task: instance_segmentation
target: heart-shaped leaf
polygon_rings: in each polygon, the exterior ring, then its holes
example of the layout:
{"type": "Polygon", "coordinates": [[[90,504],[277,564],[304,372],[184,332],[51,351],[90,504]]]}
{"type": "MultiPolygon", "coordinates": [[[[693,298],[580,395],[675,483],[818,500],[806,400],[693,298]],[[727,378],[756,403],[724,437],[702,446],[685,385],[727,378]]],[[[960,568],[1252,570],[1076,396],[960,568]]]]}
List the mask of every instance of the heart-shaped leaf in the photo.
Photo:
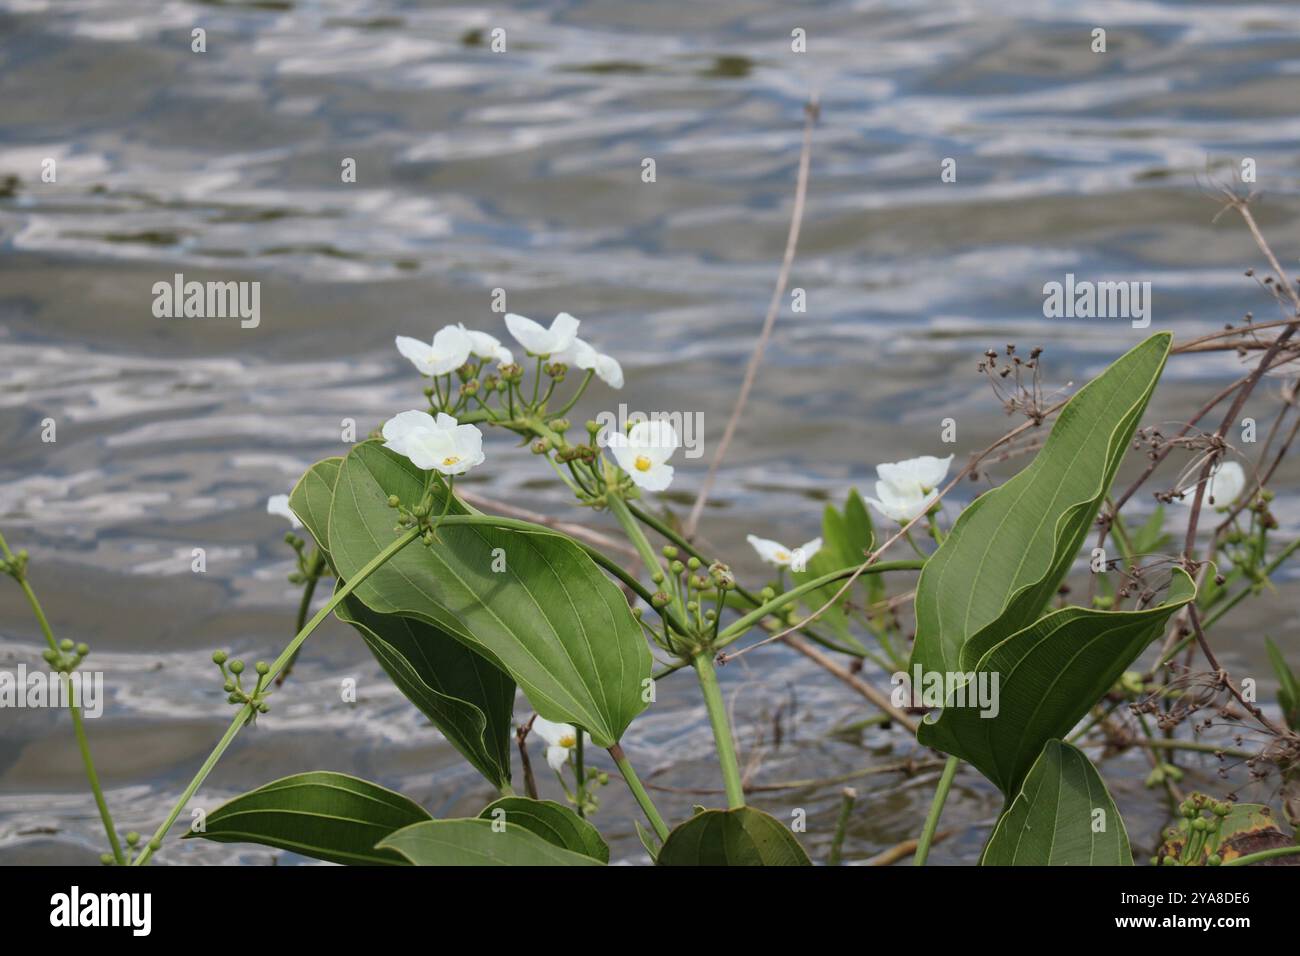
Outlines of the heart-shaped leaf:
{"type": "MultiPolygon", "coordinates": [[[[599,746],[611,747],[646,703],[641,694],[651,666],[650,652],[623,594],[576,543],[563,535],[477,525],[442,526],[434,545],[408,547],[376,571],[353,593],[373,611],[413,617],[441,628],[497,664],[517,681],[538,713],[549,720],[583,726],[599,746]]],[[[329,522],[329,550],[343,579],[355,572],[393,539],[394,511],[387,504],[390,494],[411,505],[421,499],[428,475],[373,441],[357,445],[345,459],[337,478],[329,522]]],[[[465,509],[456,502],[450,513],[465,514],[465,509]]],[[[443,504],[435,494],[435,510],[443,504]]]]}
{"type": "Polygon", "coordinates": [[[603,865],[589,856],[562,848],[517,823],[498,823],[483,819],[455,819],[420,823],[388,835],[379,845],[379,849],[394,850],[415,865],[426,866],[593,866],[603,865]]]}
{"type": "Polygon", "coordinates": [[[601,863],[609,863],[610,849],[594,826],[568,808],[552,801],[542,801],[519,796],[508,796],[493,802],[480,813],[480,819],[517,824],[561,848],[585,855],[601,863]]]}
{"type": "Polygon", "coordinates": [[[248,842],[288,850],[318,859],[343,864],[378,865],[402,865],[408,861],[395,851],[375,849],[376,843],[396,831],[430,819],[428,812],[408,798],[371,782],[340,773],[317,771],[281,778],[231,800],[206,816],[204,832],[188,832],[185,838],[201,838],[223,843],[248,842]]]}
{"type": "Polygon", "coordinates": [[[1136,346],[1081,389],[1062,410],[1042,449],[1028,467],[1000,486],[979,497],[962,512],[941,547],[927,561],[918,581],[916,600],[917,633],[910,667],[936,672],[958,672],[961,646],[985,628],[993,628],[999,640],[1019,631],[1038,619],[1070,566],[1108,490],[1165,363],[1173,336],[1160,332],[1136,346]]]}
{"type": "Polygon", "coordinates": [[[1128,866],[1133,864],[1128,837],[1120,815],[1095,768],[1081,751],[1059,740],[1048,740],[1016,796],[999,820],[984,851],[981,865],[1008,866],[1080,865],[1085,866],[1128,866]]]}
{"type": "Polygon", "coordinates": [[[959,670],[965,679],[947,699],[938,719],[929,714],[918,730],[919,742],[971,762],[1007,795],[1013,794],[1048,740],[1068,733],[1152,640],[1171,616],[1195,597],[1195,584],[1181,568],[1176,568],[1165,603],[1138,611],[1106,612],[1073,607],[1058,610],[991,647],[985,646],[994,631],[987,630],[962,648],[959,670]]]}
{"type": "Polygon", "coordinates": [[[658,854],[657,864],[667,866],[810,866],[811,862],[798,842],[786,827],[769,815],[749,806],[728,810],[703,810],[671,832],[658,854]]]}
{"type": "MultiPolygon", "coordinates": [[[[497,789],[510,781],[509,735],[516,687],[506,674],[482,656],[431,623],[372,611],[352,594],[335,609],[337,618],[355,627],[395,685],[497,789]]],[[[318,542],[328,542],[328,517],[342,458],[330,458],[314,464],[299,481],[290,496],[290,505],[318,542]]]]}

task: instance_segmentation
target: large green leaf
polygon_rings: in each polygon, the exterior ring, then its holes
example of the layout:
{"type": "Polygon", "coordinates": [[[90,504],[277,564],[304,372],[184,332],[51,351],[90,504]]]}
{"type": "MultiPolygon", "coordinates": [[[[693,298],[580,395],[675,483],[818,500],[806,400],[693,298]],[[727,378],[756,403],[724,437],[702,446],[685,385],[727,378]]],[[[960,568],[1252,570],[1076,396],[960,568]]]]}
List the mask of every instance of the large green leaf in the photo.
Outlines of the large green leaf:
{"type": "Polygon", "coordinates": [[[609,848],[595,827],[572,810],[556,802],[536,800],[520,796],[507,796],[493,802],[479,814],[480,819],[497,820],[517,824],[559,847],[588,856],[601,863],[608,863],[610,854],[609,848]]]}
{"type": "Polygon", "coordinates": [[[510,735],[516,685],[502,670],[436,626],[419,620],[374,612],[351,594],[335,611],[339,619],[354,626],[395,685],[498,790],[510,782],[510,735]]]}
{"type": "Polygon", "coordinates": [[[395,851],[374,849],[378,842],[394,832],[430,819],[430,815],[420,806],[404,796],[370,782],[340,773],[320,771],[295,775],[274,781],[233,799],[206,816],[204,832],[188,832],[185,838],[201,838],[223,843],[248,842],[279,848],[334,863],[373,865],[402,865],[407,861],[395,851]]]}
{"type": "Polygon", "coordinates": [[[1271,638],[1266,637],[1265,642],[1269,658],[1279,682],[1278,701],[1287,726],[1293,730],[1300,730],[1300,684],[1281,652],[1271,638]]]}
{"type": "Polygon", "coordinates": [[[416,866],[593,866],[602,864],[589,856],[562,848],[517,823],[498,823],[483,819],[455,819],[420,823],[391,834],[379,844],[380,848],[396,851],[416,866]]]}
{"type": "Polygon", "coordinates": [[[1105,612],[1071,606],[1052,613],[1010,637],[988,647],[989,630],[962,647],[959,671],[966,678],[936,720],[929,714],[918,730],[919,742],[970,761],[1007,795],[1015,792],[1047,740],[1066,735],[1161,630],[1168,618],[1195,596],[1195,584],[1182,569],[1176,567],[1166,600],[1161,605],[1137,611],[1105,612]],[[983,707],[992,694],[997,707],[983,707]]]}
{"type": "MultiPolygon", "coordinates": [[[[335,611],[337,618],[354,626],[395,685],[497,789],[510,781],[509,735],[516,686],[501,669],[432,623],[372,611],[352,594],[335,611]]],[[[328,516],[343,458],[330,458],[314,464],[297,483],[290,497],[290,505],[318,542],[328,542],[328,516]]]]}
{"type": "Polygon", "coordinates": [[[916,601],[917,632],[911,664],[926,671],[957,672],[961,647],[984,628],[993,628],[999,638],[1014,634],[1038,618],[1070,566],[1106,494],[1165,363],[1173,336],[1160,332],[1136,346],[1081,389],[1062,410],[1043,448],[1028,467],[999,487],[977,498],[959,517],[947,538],[925,565],[918,582],[916,601]]]}
{"type": "Polygon", "coordinates": [[[982,864],[1000,866],[1028,865],[1033,866],[1062,865],[1104,866],[1133,865],[1130,847],[1124,824],[1099,774],[1083,753],[1058,739],[1047,742],[1015,797],[999,820],[983,853],[982,864]]]}
{"type": "Polygon", "coordinates": [[[809,866],[811,862],[798,842],[786,827],[769,815],[750,807],[728,810],[703,810],[673,830],[659,852],[656,863],[667,866],[809,866]]]}
{"type": "MultiPolygon", "coordinates": [[[[438,627],[495,662],[518,682],[539,714],[548,719],[582,726],[599,746],[611,747],[646,703],[641,694],[652,664],[648,648],[624,596],[575,541],[557,533],[524,531],[479,525],[441,527],[434,545],[408,547],[379,569],[353,593],[373,611],[413,617],[438,627]]],[[[410,504],[421,500],[427,474],[373,441],[357,445],[344,460],[336,482],[328,529],[330,552],[344,580],[392,541],[395,514],[386,501],[391,494],[410,504]]],[[[457,502],[450,513],[465,513],[457,502]]],[[[435,510],[443,505],[435,494],[435,510]]]]}

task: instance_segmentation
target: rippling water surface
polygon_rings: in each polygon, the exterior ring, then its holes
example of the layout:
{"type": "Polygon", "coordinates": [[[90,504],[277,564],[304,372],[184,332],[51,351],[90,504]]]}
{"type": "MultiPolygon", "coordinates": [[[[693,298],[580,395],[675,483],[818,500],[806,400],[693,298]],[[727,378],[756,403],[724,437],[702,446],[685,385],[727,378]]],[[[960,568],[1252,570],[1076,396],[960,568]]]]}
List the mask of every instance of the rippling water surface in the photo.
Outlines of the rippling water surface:
{"type": "MultiPolygon", "coordinates": [[[[92,744],[120,827],[151,832],[230,719],[207,655],[220,645],[248,658],[272,657],[291,635],[296,600],[281,523],[263,511],[315,459],[338,452],[342,418],[370,426],[419,401],[420,385],[391,342],[456,320],[503,334],[490,290],[504,287],[512,312],[579,315],[587,337],[625,362],[627,389],[589,395],[582,416],[615,406],[703,413],[706,458],[679,462],[676,500],[688,503],[725,422],[775,278],[787,228],[804,102],[814,90],[821,101],[803,236],[790,284],[807,291],[807,313],[783,315],[702,530],[752,580],[760,574],[744,533],[801,541],[815,534],[823,502],[873,482],[875,462],[941,452],[939,421],[956,417],[959,456],[988,444],[1008,424],[974,367],[979,351],[1010,341],[1044,345],[1051,388],[1082,381],[1144,334],[1123,321],[1042,319],[1042,284],[1065,276],[1152,281],[1156,327],[1187,337],[1272,307],[1241,270],[1262,261],[1237,220],[1214,222],[1208,164],[1254,158],[1264,196],[1258,218],[1286,264],[1300,252],[1297,181],[1300,135],[1300,31],[1293,3],[1055,2],[993,3],[545,2],[488,7],[392,2],[0,1],[0,528],[34,557],[33,579],[59,635],[89,642],[108,689],[106,716],[89,724],[92,744]],[[260,281],[262,321],[155,319],[151,286],[180,272],[188,278],[260,281]],[[190,573],[191,548],[207,549],[207,573],[190,573]],[[957,183],[939,182],[943,158],[957,159],[957,183]],[[807,30],[808,53],[790,52],[793,28],[807,30]],[[190,52],[193,27],[207,30],[207,53],[190,52]],[[1096,26],[1107,29],[1108,53],[1089,50],[1096,26]],[[343,158],[356,160],[357,183],[339,182],[343,158]],[[657,182],[641,183],[644,158],[656,160],[657,182]],[[507,53],[491,52],[493,29],[505,29],[507,53]],[[41,182],[44,159],[56,160],[57,182],[41,182]],[[56,421],[57,442],[41,442],[44,419],[56,421]]],[[[315,768],[346,770],[403,790],[439,815],[474,813],[492,794],[391,686],[352,632],[332,623],[314,638],[271,715],[240,738],[194,801],[205,807],[280,775],[315,768]],[[359,702],[339,704],[340,676],[358,679],[359,702]]],[[[868,715],[862,701],[802,659],[769,648],[724,670],[743,752],[759,782],[823,780],[757,797],[777,817],[808,811],[807,847],[824,859],[842,776],[914,753],[901,734],[853,726],[868,715]]],[[[0,861],[94,861],[103,841],[64,713],[8,710],[0,719],[0,861]]],[[[669,680],[624,744],[654,782],[687,790],[718,786],[707,720],[687,677],[669,680]]],[[[936,774],[864,776],[846,856],[858,860],[916,834],[936,774]]],[[[584,521],[530,457],[496,435],[471,487],[483,494],[584,521]]],[[[1176,358],[1147,419],[1178,420],[1239,369],[1233,356],[1176,358]]],[[[989,785],[967,772],[943,820],[958,833],[935,849],[935,861],[973,861],[999,804],[989,785]]],[[[1260,632],[1296,649],[1295,589],[1286,584],[1238,617],[1243,642],[1224,648],[1229,666],[1260,668],[1260,632]]],[[[16,588],[0,588],[0,664],[39,664],[40,637],[16,588]]],[[[1137,759],[1107,769],[1139,846],[1159,823],[1137,759]]],[[[639,860],[631,800],[611,784],[599,820],[621,860],[639,860]]],[[[168,844],[166,862],[268,862],[270,850],[196,842],[168,844]]],[[[1277,480],[1283,534],[1297,533],[1296,467],[1287,464],[1277,480]]],[[[662,791],[667,816],[721,797],[662,791]]],[[[1270,421],[1278,388],[1270,384],[1247,410],[1270,421]]]]}

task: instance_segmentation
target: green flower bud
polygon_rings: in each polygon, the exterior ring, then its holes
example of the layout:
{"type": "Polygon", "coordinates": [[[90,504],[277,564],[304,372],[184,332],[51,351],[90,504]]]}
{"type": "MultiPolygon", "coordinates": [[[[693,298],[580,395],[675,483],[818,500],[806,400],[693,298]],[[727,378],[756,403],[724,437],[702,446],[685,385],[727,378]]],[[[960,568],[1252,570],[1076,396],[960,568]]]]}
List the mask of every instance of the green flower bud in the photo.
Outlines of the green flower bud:
{"type": "Polygon", "coordinates": [[[60,649],[66,652],[74,650],[75,644],[73,640],[64,638],[59,644],[60,649]]]}
{"type": "Polygon", "coordinates": [[[662,548],[662,552],[665,558],[672,560],[678,558],[678,550],[675,546],[667,545],[662,548]]]}
{"type": "Polygon", "coordinates": [[[1203,832],[1207,830],[1208,825],[1206,819],[1199,816],[1192,820],[1191,825],[1192,829],[1198,832],[1203,832]]]}
{"type": "Polygon", "coordinates": [[[218,665],[222,665],[227,661],[228,657],[227,652],[220,650],[213,652],[212,661],[218,665]]]}
{"type": "Polygon", "coordinates": [[[227,699],[229,704],[239,704],[243,702],[240,696],[236,693],[229,694],[227,699]]]}
{"type": "Polygon", "coordinates": [[[696,556],[690,556],[687,561],[687,567],[693,571],[698,570],[701,566],[701,562],[696,556]]]}
{"type": "Polygon", "coordinates": [[[656,608],[663,608],[669,603],[670,599],[666,593],[659,591],[652,595],[651,605],[656,608]]]}
{"type": "Polygon", "coordinates": [[[269,704],[265,701],[260,701],[257,705],[257,709],[260,713],[265,714],[269,712],[270,708],[269,704]]]}
{"type": "Polygon", "coordinates": [[[684,572],[685,568],[684,564],[681,561],[675,560],[670,564],[670,571],[675,575],[680,575],[684,572]]]}
{"type": "Polygon", "coordinates": [[[651,576],[651,581],[657,585],[662,584],[665,579],[665,576],[661,570],[655,570],[651,576]]]}
{"type": "Polygon", "coordinates": [[[126,841],[129,846],[134,847],[138,844],[141,838],[140,834],[135,831],[131,831],[126,834],[126,841]]]}
{"type": "Polygon", "coordinates": [[[1222,856],[1218,854],[1211,854],[1207,859],[1207,864],[1211,866],[1220,866],[1223,861],[1222,856]]]}
{"type": "Polygon", "coordinates": [[[76,645],[76,652],[79,657],[84,657],[88,655],[90,650],[89,645],[83,642],[76,645]]]}
{"type": "Polygon", "coordinates": [[[162,843],[161,839],[154,837],[147,844],[150,850],[155,852],[161,849],[162,843]]]}
{"type": "Polygon", "coordinates": [[[115,861],[111,853],[104,853],[100,855],[100,860],[101,864],[107,866],[114,865],[115,861]]]}
{"type": "Polygon", "coordinates": [[[237,675],[242,673],[244,669],[244,662],[239,659],[235,659],[229,662],[229,670],[233,673],[237,675]]]}
{"type": "Polygon", "coordinates": [[[389,496],[387,500],[388,506],[391,508],[396,508],[400,506],[400,498],[395,494],[389,496]]]}
{"type": "Polygon", "coordinates": [[[775,598],[776,594],[775,590],[772,587],[768,586],[762,589],[760,596],[764,602],[770,602],[775,598]]]}
{"type": "Polygon", "coordinates": [[[228,680],[224,683],[223,688],[224,691],[229,694],[233,694],[236,689],[236,686],[234,682],[228,680]]]}
{"type": "Polygon", "coordinates": [[[51,649],[47,649],[42,654],[43,659],[48,663],[52,665],[58,660],[59,656],[57,652],[51,649]]]}
{"type": "Polygon", "coordinates": [[[269,673],[270,667],[268,663],[264,661],[258,661],[255,665],[255,670],[258,675],[264,676],[269,673]]]}

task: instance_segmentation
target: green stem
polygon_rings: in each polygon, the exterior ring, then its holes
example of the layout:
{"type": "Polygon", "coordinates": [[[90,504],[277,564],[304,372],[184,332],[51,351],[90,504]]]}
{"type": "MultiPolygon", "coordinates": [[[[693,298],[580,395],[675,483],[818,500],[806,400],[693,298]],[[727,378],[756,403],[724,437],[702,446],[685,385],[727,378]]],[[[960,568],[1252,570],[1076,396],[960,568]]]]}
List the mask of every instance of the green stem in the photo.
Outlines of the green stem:
{"type": "Polygon", "coordinates": [[[584,805],[586,792],[584,762],[584,731],[580,726],[575,728],[576,732],[576,741],[574,753],[577,783],[576,788],[576,813],[581,818],[585,818],[585,812],[584,805]]]}
{"type": "Polygon", "coordinates": [[[594,370],[588,370],[582,382],[573,396],[558,410],[552,413],[553,417],[562,417],[574,406],[584,393],[595,373],[594,370]]]}
{"type": "MultiPolygon", "coordinates": [[[[421,532],[418,526],[406,531],[375,556],[354,575],[337,589],[331,598],[294,638],[272,665],[266,677],[266,684],[275,679],[310,635],[333,611],[339,604],[373,573],[402,549],[417,539],[421,532]]],[[[143,865],[152,854],[154,845],[160,843],[194,794],[238,733],[254,714],[252,706],[246,703],[239,710],[226,732],[175,804],[164,823],[160,826],[133,865],[143,865]]]]}
{"type": "MultiPolygon", "coordinates": [[[[65,672],[60,672],[60,677],[83,764],[90,787],[116,863],[125,866],[126,860],[99,779],[89,746],[80,707],[72,704],[69,675],[65,672]]],[[[31,608],[46,641],[52,651],[59,654],[59,647],[42,607],[24,572],[23,576],[16,578],[31,608]]],[[[16,559],[0,533],[0,552],[8,562],[16,559]]]]}
{"type": "Polygon", "coordinates": [[[705,651],[695,656],[691,662],[696,671],[710,720],[730,809],[745,807],[744,792],[729,721],[727,717],[725,703],[712,661],[712,651],[705,651]]]}
{"type": "Polygon", "coordinates": [[[917,846],[913,862],[915,866],[924,866],[935,834],[940,817],[960,760],[954,756],[949,756],[946,761],[917,846]]]}
{"type": "Polygon", "coordinates": [[[1221,866],[1243,866],[1287,855],[1300,854],[1300,846],[1289,846],[1269,849],[1246,855],[1222,862],[1221,866]]]}
{"type": "Polygon", "coordinates": [[[668,828],[625,755],[620,745],[615,743],[608,751],[638,804],[661,841],[667,840],[669,833],[668,828]]]}
{"type": "MultiPolygon", "coordinates": [[[[299,632],[305,624],[319,579],[325,567],[325,562],[318,549],[313,556],[312,563],[309,569],[309,576],[304,586],[297,613],[295,624],[295,633],[299,632]]],[[[297,659],[297,652],[288,662],[284,670],[276,680],[277,686],[281,686],[290,674],[297,659]]]]}
{"type": "Polygon", "coordinates": [[[836,828],[829,851],[828,866],[839,866],[842,858],[842,850],[852,810],[856,800],[856,791],[850,787],[846,787],[842,792],[842,800],[836,828]]]}

